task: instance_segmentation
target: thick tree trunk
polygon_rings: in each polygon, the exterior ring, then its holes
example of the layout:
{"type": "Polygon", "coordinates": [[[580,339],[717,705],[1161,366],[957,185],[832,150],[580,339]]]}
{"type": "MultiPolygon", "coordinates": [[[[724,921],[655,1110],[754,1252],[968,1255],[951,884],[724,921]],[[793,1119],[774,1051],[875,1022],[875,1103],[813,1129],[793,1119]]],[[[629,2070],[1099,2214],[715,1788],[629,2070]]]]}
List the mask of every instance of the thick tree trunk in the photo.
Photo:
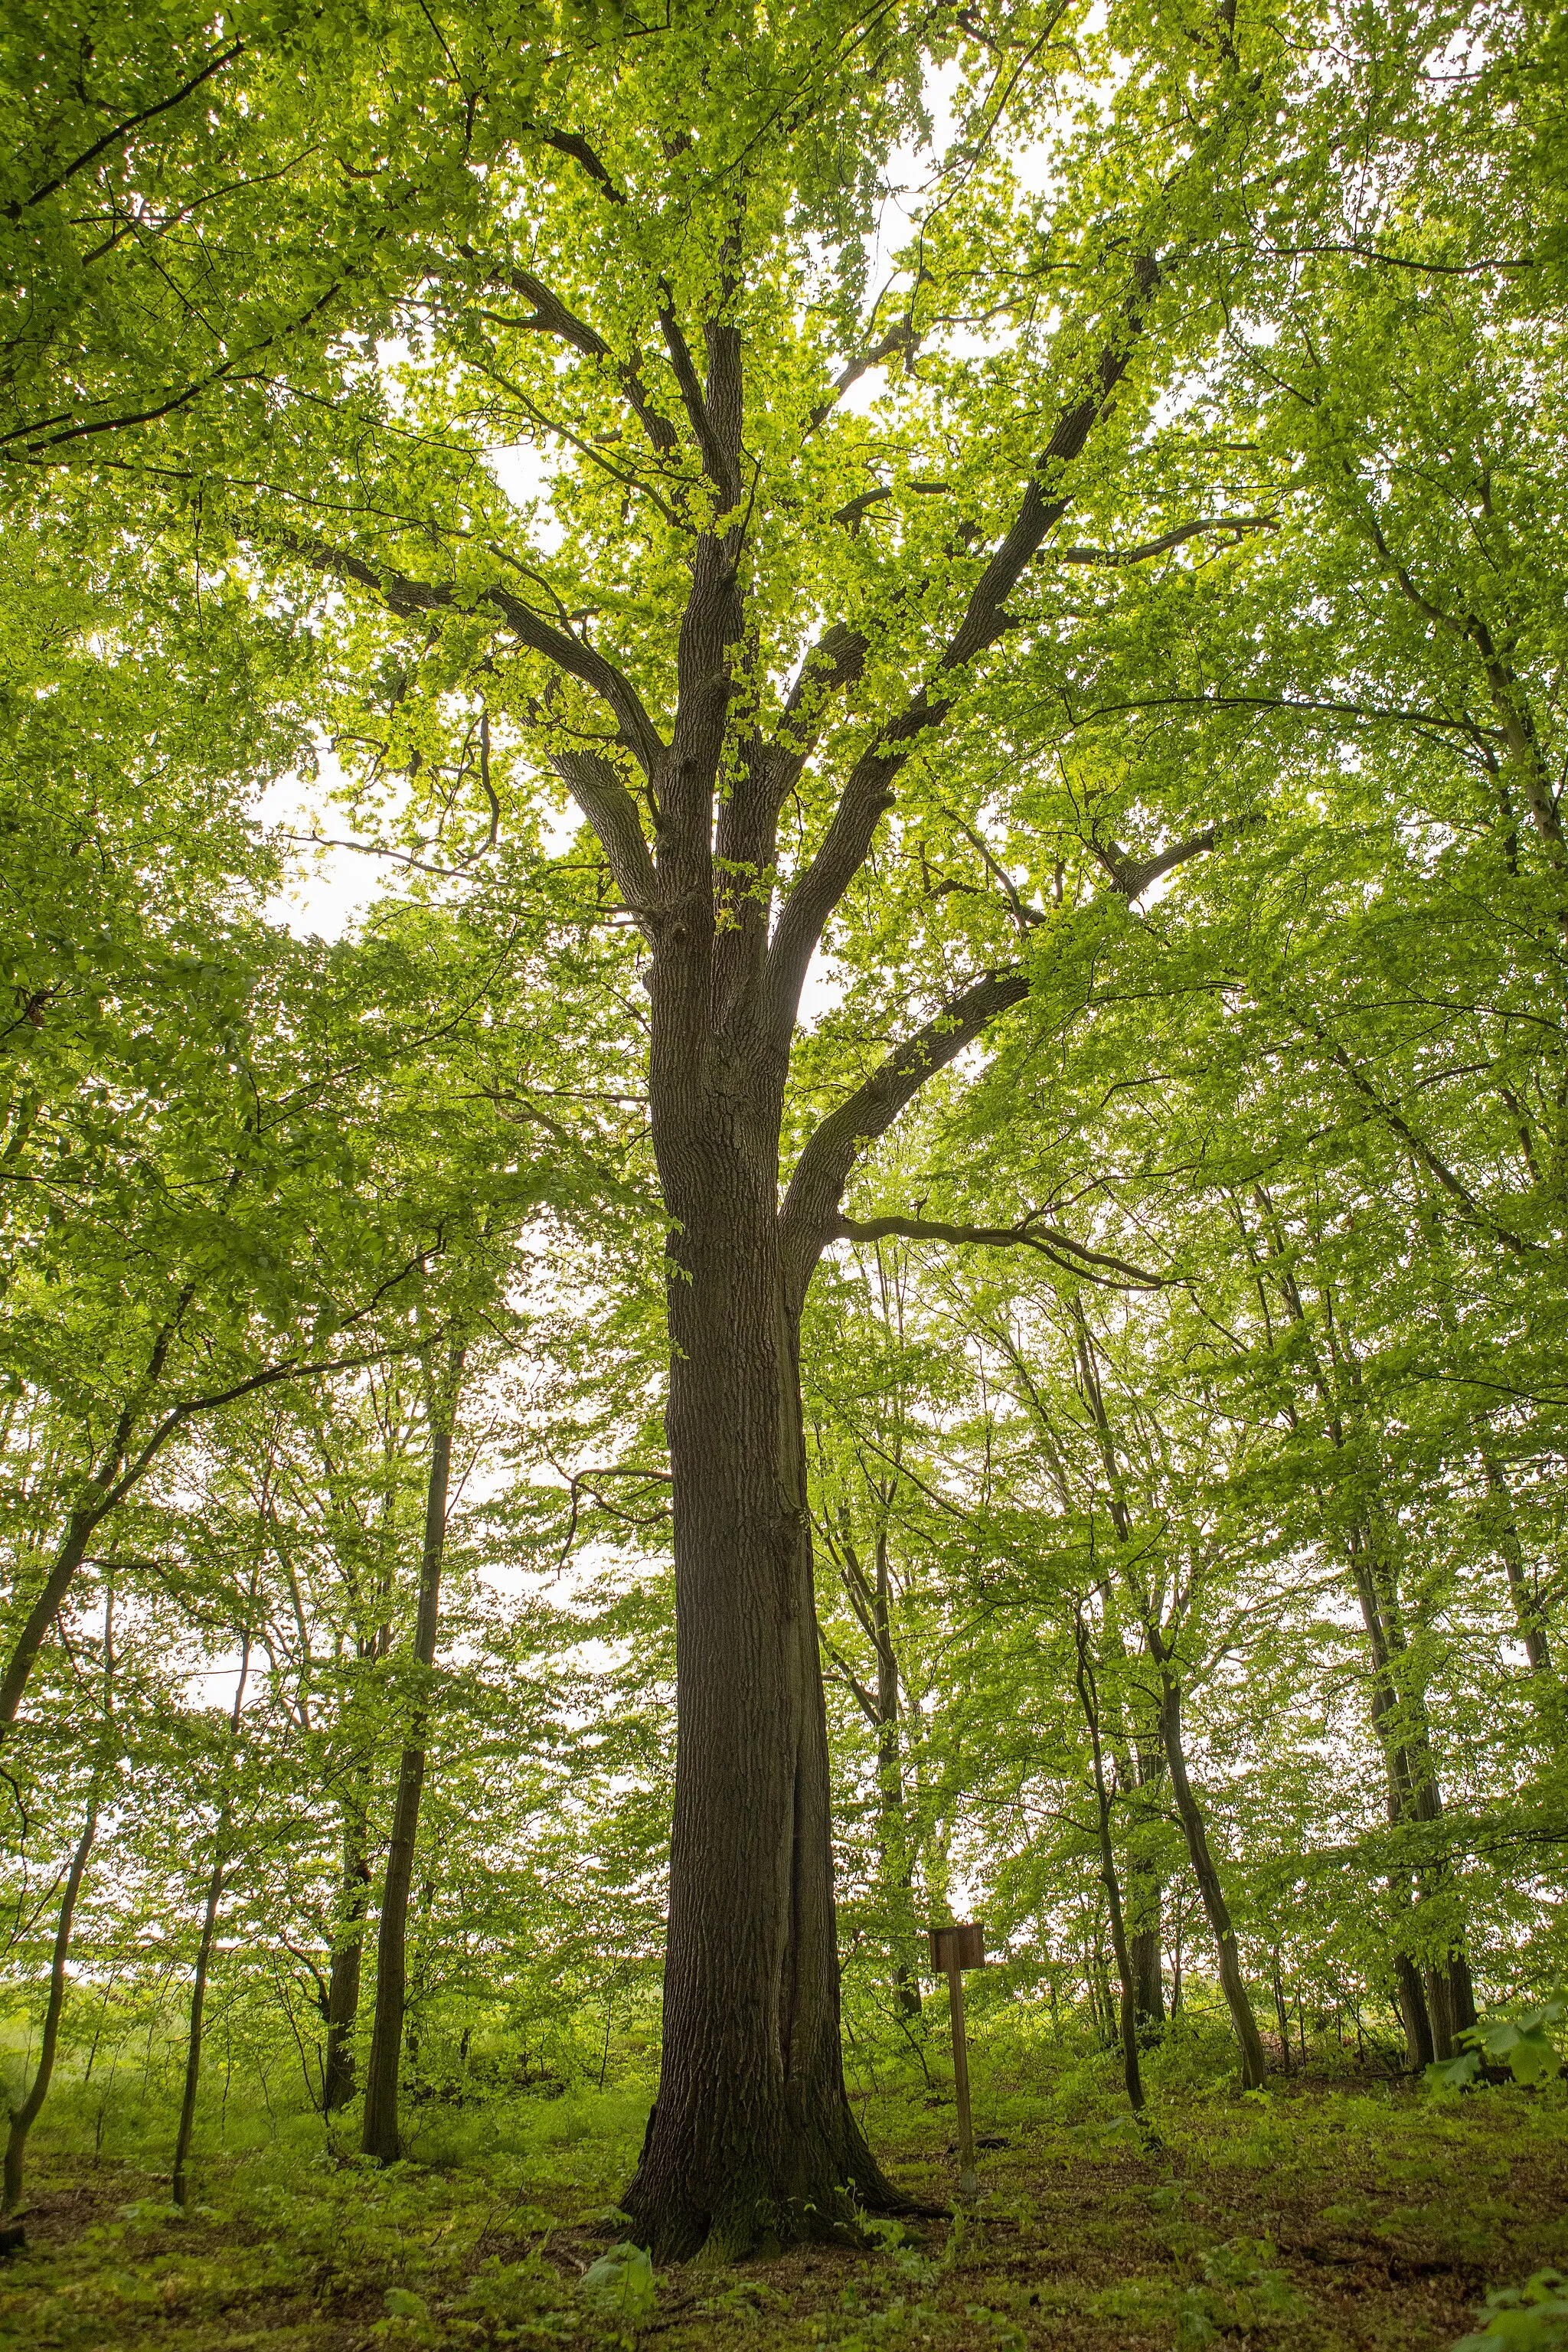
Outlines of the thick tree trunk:
{"type": "MultiPolygon", "coordinates": [[[[402,2155],[398,2109],[406,1991],[406,1927],[426,1766],[426,1706],[422,1696],[416,1703],[402,1753],[378,1931],[374,2011],[366,2079],[362,2142],[363,2152],[388,2164],[402,2155]]],[[[445,1399],[432,1398],[431,1454],[414,1652],[416,1669],[423,1675],[433,1665],[438,1632],[440,1583],[444,1556],[453,1421],[463,1354],[456,1350],[445,1399]]]]}
{"type": "Polygon", "coordinates": [[[775,1210],[776,1136],[766,1133],[754,1152],[727,1149],[709,1127],[689,1161],[666,1143],[666,1194],[679,1219],[668,1297],[673,1348],[668,1409],[677,1599],[677,1759],[661,2078],[642,2158],[622,2201],[658,2258],[735,2259],[757,2243],[832,2232],[852,2224],[854,2204],[896,2208],[901,2201],[877,2168],[847,2103],[842,2074],[826,1725],[818,1650],[794,1314],[786,1300],[775,1210]]]}
{"type": "Polygon", "coordinates": [[[1173,1795],[1204,1908],[1215,1938],[1221,1981],[1240,2052],[1244,2088],[1261,2088],[1267,2078],[1267,2060],[1240,1966],[1236,1939],[1218,1871],[1212,1855],[1202,1814],[1187,1774],[1182,1732],[1180,1685],[1163,1671],[1160,1723],[1173,1795]]]}
{"type": "Polygon", "coordinates": [[[28,2137],[47,2097],[51,2083],[67,1989],[67,1968],[74,1914],[81,1885],[96,1835],[99,1800],[96,1781],[89,1797],[85,1823],[68,1871],[53,1947],[50,1978],[37,2068],[26,2097],[11,2111],[4,2163],[3,2213],[14,2214],[22,2199],[26,2148],[28,2137]]]}
{"type": "Polygon", "coordinates": [[[354,2042],[360,1996],[364,1925],[369,1906],[371,1874],[364,1807],[353,1800],[344,1802],[342,1813],[342,1879],[340,1909],[331,1958],[325,2015],[326,2041],[322,2081],[322,2111],[331,2116],[351,2103],[356,2089],[354,2042]]]}

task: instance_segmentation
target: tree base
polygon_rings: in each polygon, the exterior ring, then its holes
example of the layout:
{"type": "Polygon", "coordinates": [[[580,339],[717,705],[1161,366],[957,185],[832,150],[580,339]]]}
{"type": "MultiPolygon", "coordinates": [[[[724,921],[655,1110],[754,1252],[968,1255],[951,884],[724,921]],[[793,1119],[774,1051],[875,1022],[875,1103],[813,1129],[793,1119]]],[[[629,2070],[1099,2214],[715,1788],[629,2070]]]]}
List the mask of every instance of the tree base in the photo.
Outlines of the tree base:
{"type": "Polygon", "coordinates": [[[865,2243],[864,2216],[943,2218],[946,2210],[927,2206],[887,2179],[872,2154],[845,2100],[833,2151],[818,2147],[814,2163],[798,2148],[767,2163],[734,2167],[721,2201],[704,2210],[656,2137],[657,2105],[650,2113],[641,2160],[620,2203],[632,2221],[638,2243],[647,2244],[656,2262],[692,2262],[702,2267],[723,2267],[756,2255],[772,2259],[792,2244],[820,2242],[858,2245],[865,2243]]]}

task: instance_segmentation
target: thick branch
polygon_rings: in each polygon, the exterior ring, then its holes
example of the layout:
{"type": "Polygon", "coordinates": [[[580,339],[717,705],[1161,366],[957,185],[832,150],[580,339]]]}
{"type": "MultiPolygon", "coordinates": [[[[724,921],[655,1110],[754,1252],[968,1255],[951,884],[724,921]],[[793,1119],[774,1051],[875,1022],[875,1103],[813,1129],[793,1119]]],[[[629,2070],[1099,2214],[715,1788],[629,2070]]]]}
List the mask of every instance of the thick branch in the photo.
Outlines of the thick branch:
{"type": "MultiPolygon", "coordinates": [[[[629,680],[597,649],[550,623],[509,590],[496,583],[478,592],[475,601],[491,605],[519,642],[538,652],[600,697],[616,719],[622,739],[647,772],[651,772],[664,747],[652,720],[629,680]]],[[[464,609],[451,586],[417,581],[389,567],[376,565],[348,551],[285,533],[282,543],[312,569],[369,587],[396,615],[406,616],[464,609]]]]}
{"type": "MultiPolygon", "coordinates": [[[[634,357],[621,362],[594,327],[579,318],[559,296],[532,272],[512,264],[494,274],[491,282],[503,285],[534,305],[531,317],[510,322],[521,328],[554,336],[583,355],[608,364],[622,393],[646,431],[651,444],[661,456],[670,456],[679,446],[679,436],[670,423],[654,408],[634,357]]],[[[479,259],[470,247],[458,247],[466,259],[479,259]]]]}
{"type": "MultiPolygon", "coordinates": [[[[1220,828],[1213,824],[1199,834],[1172,845],[1144,862],[1135,862],[1113,841],[1108,852],[1096,846],[1096,853],[1109,873],[1118,891],[1131,902],[1138,899],[1155,880],[1190,860],[1213,850],[1220,828]]],[[[1236,831],[1262,820],[1255,817],[1242,820],[1226,830],[1236,831]]]]}
{"type": "Polygon", "coordinates": [[[609,760],[595,752],[557,752],[551,761],[602,845],[613,876],[629,909],[644,919],[657,903],[658,892],[652,857],[643,833],[637,804],[609,760]]]}
{"type": "MultiPolygon", "coordinates": [[[[807,967],[828,919],[868,853],[876,827],[893,799],[893,784],[917,739],[946,719],[957,696],[953,687],[921,685],[853,766],[826,835],[787,898],[775,930],[768,968],[769,1021],[777,1031],[792,1025],[807,967]]],[[[1070,494],[1054,488],[1061,469],[1079,455],[1125,372],[1158,278],[1157,264],[1145,255],[1134,266],[1135,289],[1121,313],[1121,323],[1096,362],[1090,389],[1061,414],[1024,493],[1012,525],[990,558],[937,665],[937,676],[945,682],[968,667],[1011,626],[1005,604],[1032,558],[1070,505],[1070,494]]]]}
{"type": "Polygon", "coordinates": [[[844,1186],[863,1147],[884,1133],[921,1087],[936,1072],[951,1064],[1001,1013],[1022,1002],[1029,993],[1029,980],[1021,968],[988,972],[952,1000],[931,1022],[899,1046],[851,1097],[820,1123],[799,1157],[780,1212],[781,1243],[787,1284],[797,1307],[837,1217],[844,1186]]]}
{"type": "Polygon", "coordinates": [[[1172,1277],[1156,1275],[1110,1254],[1090,1250],[1064,1233],[1030,1216],[1013,1227],[988,1227],[891,1214],[859,1220],[839,1214],[832,1223],[824,1239],[870,1242],[887,1236],[998,1247],[1026,1247],[1037,1251],[1070,1274],[1113,1286],[1154,1289],[1166,1286],[1172,1277]],[[1115,1283],[1095,1269],[1103,1268],[1125,1279],[1115,1283]]]}
{"type": "Polygon", "coordinates": [[[828,397],[810,412],[810,426],[814,429],[825,422],[840,399],[865,373],[882,363],[899,351],[912,349],[920,340],[910,321],[907,319],[900,321],[867,351],[852,359],[833,383],[828,397]]]}

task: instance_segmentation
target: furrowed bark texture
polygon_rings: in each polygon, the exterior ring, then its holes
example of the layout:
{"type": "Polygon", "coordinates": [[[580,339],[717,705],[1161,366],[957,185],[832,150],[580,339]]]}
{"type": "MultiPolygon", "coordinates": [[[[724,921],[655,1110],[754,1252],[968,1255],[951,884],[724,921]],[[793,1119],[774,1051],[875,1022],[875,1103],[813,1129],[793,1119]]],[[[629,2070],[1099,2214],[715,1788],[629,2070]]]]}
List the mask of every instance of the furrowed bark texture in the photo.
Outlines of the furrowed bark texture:
{"type": "Polygon", "coordinates": [[[663,2256],[734,2256],[760,2239],[822,2233],[848,2222],[853,2203],[896,2204],[850,2112],[842,2081],[826,1723],[818,1654],[794,1315],[786,1303],[776,1211],[776,1130],[752,1135],[740,1106],[679,1126],[661,1156],[668,1200],[681,1223],[672,1252],[669,1310],[673,1350],[668,1422],[675,1509],[678,1776],[672,1835],[663,2068],[647,2146],[625,2205],[663,2256]]]}

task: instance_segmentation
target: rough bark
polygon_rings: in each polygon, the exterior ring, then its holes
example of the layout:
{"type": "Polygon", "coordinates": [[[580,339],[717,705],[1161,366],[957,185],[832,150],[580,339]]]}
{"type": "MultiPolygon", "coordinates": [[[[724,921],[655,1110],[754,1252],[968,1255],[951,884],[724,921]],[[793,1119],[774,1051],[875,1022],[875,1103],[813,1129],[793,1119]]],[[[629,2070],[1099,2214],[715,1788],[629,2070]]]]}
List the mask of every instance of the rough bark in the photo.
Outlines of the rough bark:
{"type": "Polygon", "coordinates": [[[1163,1668],[1160,1725],[1175,1803],[1203,1906],[1215,1943],[1221,1983],[1240,2051],[1243,2086],[1261,2088],[1267,2078],[1267,2059],[1241,1969],[1234,1931],[1218,1870],[1208,1843],[1205,1825],[1186,1769],[1181,1719],[1180,1684],[1163,1668]]]}
{"type": "Polygon", "coordinates": [[[647,2141],[623,2204],[662,2257],[733,2258],[753,2244],[847,2228],[859,2203],[889,2208],[902,2203],[876,2166],[847,2103],[842,2075],[826,1714],[818,1654],[795,1328],[779,1255],[771,1140],[749,1167],[744,1150],[701,1152],[689,1209],[684,1152],[665,1179],[681,1222],[668,1301],[673,1350],[668,1423],[676,1514],[678,1773],[671,1852],[663,2069],[647,2141]]]}
{"type": "MultiPolygon", "coordinates": [[[[657,318],[710,500],[691,535],[668,743],[626,675],[587,638],[542,616],[507,582],[478,592],[504,629],[598,699],[616,727],[616,759],[564,744],[549,754],[597,835],[622,898],[651,944],[648,1118],[669,1238],[669,1444],[677,1625],[677,1760],[660,2085],[640,2163],[623,2201],[660,2260],[699,2250],[727,2258],[770,2236],[811,2234],[847,2225],[857,2203],[900,2209],[850,2114],[842,2078],[826,1720],[816,1620],[797,1361],[800,1307],[856,1161],[929,1081],[1030,992],[1024,963],[970,979],[821,1122],[800,1153],[782,1206],[778,1199],[784,1095],[802,983],[827,923],[866,862],[906,761],[950,719],[973,665],[1014,626],[1007,602],[1071,501],[1070,468],[1116,398],[1160,281],[1150,253],[1131,255],[1125,295],[1021,480],[1011,520],[969,583],[950,636],[853,760],[820,840],[771,919],[780,814],[820,739],[827,700],[859,677],[870,648],[854,628],[836,621],[814,646],[772,741],[731,720],[748,648],[744,373],[741,330],[730,321],[741,257],[723,246],[698,352],[668,299],[657,318]],[[617,761],[633,763],[654,823],[652,844],[617,761]]],[[[411,622],[454,606],[467,593],[296,535],[287,542],[302,562],[363,586],[411,622]]],[[[562,313],[530,289],[542,331],[563,331],[562,313]]],[[[1163,866],[1208,848],[1213,831],[1156,861],[1163,866]]],[[[1115,887],[1132,896],[1150,870],[1128,866],[1115,887]]]]}
{"type": "MultiPolygon", "coordinates": [[[[375,1995],[362,2131],[362,2151],[385,2163],[396,2162],[402,2152],[399,2116],[399,2095],[406,1998],[407,1918],[426,1765],[426,1704],[422,1695],[414,1706],[402,1752],[378,1928],[375,1995]]],[[[434,1663],[438,1632],[440,1583],[444,1559],[454,1411],[464,1356],[456,1349],[444,1391],[432,1387],[431,1452],[413,1656],[416,1673],[426,1675],[434,1663]]]]}

